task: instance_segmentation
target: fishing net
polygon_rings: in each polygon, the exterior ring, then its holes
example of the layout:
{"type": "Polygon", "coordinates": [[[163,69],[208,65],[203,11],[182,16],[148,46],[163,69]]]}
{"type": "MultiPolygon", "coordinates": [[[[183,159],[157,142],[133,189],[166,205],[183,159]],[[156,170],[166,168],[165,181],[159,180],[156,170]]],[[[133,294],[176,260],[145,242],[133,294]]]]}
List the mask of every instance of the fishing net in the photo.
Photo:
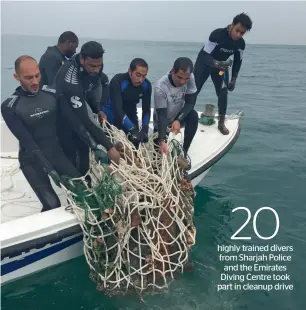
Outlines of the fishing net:
{"type": "Polygon", "coordinates": [[[106,122],[103,127],[121,155],[120,165],[103,163],[97,163],[93,154],[91,154],[90,170],[87,175],[79,179],[72,179],[63,186],[74,212],[78,218],[84,234],[84,253],[90,269],[90,277],[97,285],[97,289],[109,296],[136,292],[140,294],[146,292],[159,291],[167,288],[176,275],[183,272],[188,262],[190,249],[195,243],[196,230],[194,224],[194,192],[192,184],[188,179],[186,168],[189,164],[183,155],[181,143],[175,139],[168,141],[169,155],[161,155],[154,145],[154,134],[149,138],[149,142],[136,149],[123,133],[106,122]],[[91,180],[91,187],[88,186],[88,176],[91,180]]]}

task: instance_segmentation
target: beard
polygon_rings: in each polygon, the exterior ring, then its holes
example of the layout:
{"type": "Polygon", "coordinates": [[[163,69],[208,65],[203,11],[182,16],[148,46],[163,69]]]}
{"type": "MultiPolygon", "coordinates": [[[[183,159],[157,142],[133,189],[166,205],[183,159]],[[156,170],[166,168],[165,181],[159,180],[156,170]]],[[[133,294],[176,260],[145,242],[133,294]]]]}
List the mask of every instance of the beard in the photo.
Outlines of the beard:
{"type": "Polygon", "coordinates": [[[65,57],[70,58],[73,56],[74,56],[75,52],[73,51],[67,51],[65,55],[65,57]]]}

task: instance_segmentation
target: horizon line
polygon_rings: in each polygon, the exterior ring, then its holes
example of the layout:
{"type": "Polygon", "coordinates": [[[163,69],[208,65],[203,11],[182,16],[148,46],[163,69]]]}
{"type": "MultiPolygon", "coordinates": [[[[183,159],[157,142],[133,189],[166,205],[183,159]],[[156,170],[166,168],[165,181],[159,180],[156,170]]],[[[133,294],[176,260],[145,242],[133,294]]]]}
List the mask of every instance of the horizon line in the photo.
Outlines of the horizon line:
{"type": "MultiPolygon", "coordinates": [[[[198,43],[203,44],[203,41],[184,41],[166,40],[158,39],[158,40],[138,39],[123,39],[115,38],[117,39],[109,38],[96,38],[88,36],[89,37],[81,36],[77,36],[81,39],[91,39],[100,40],[121,41],[135,41],[140,42],[138,41],[147,42],[159,42],[168,43],[166,42],[173,43],[198,43]]],[[[58,38],[58,36],[52,35],[46,35],[26,34],[22,34],[11,33],[13,34],[7,33],[5,34],[1,33],[1,37],[6,36],[21,36],[38,37],[42,37],[58,38]]],[[[249,45],[273,45],[282,46],[280,45],[287,46],[306,46],[306,44],[300,43],[302,44],[296,44],[298,43],[293,44],[289,43],[246,43],[249,45]]]]}

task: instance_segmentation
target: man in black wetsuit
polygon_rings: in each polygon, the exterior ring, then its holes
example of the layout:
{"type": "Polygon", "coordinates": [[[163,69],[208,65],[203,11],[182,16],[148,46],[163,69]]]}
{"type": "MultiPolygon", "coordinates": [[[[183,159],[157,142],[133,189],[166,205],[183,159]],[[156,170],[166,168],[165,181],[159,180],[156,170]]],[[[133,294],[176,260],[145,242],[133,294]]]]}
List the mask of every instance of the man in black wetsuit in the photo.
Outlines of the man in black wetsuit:
{"type": "Polygon", "coordinates": [[[61,120],[59,128],[59,134],[63,148],[68,157],[74,162],[77,148],[79,154],[81,163],[78,170],[84,175],[87,171],[89,167],[89,147],[96,151],[101,150],[103,145],[106,148],[109,158],[119,165],[120,156],[117,150],[105,134],[98,122],[94,118],[94,113],[98,111],[97,98],[95,95],[91,95],[91,91],[101,87],[100,75],[102,64],[104,51],[100,43],[93,41],[89,41],[82,46],[80,53],[64,64],[57,73],[54,83],[56,90],[57,97],[60,102],[60,108],[61,120]],[[79,125],[81,123],[93,139],[87,140],[81,139],[77,133],[80,132],[79,125]]]}
{"type": "Polygon", "coordinates": [[[1,108],[2,116],[8,127],[20,143],[19,157],[20,167],[25,177],[36,194],[43,206],[42,211],[47,211],[55,208],[60,207],[60,201],[51,184],[48,174],[52,177],[55,183],[59,185],[60,179],[60,175],[65,175],[71,177],[79,177],[81,176],[77,170],[65,156],[57,137],[57,102],[55,96],[55,90],[44,85],[41,90],[39,86],[40,78],[40,71],[37,63],[31,56],[20,56],[15,62],[15,79],[20,82],[20,85],[13,94],[2,103],[1,108]]]}
{"type": "Polygon", "coordinates": [[[134,58],[130,64],[128,72],[116,74],[111,80],[109,87],[109,99],[106,105],[102,109],[105,113],[109,122],[115,125],[118,129],[122,129],[129,137],[136,147],[138,146],[140,142],[146,143],[148,140],[148,132],[151,113],[151,97],[152,89],[150,81],[146,78],[148,71],[148,65],[146,61],[140,58],[134,58]],[[140,130],[139,128],[137,109],[137,105],[141,99],[142,101],[142,125],[140,130]]]}
{"type": "Polygon", "coordinates": [[[214,84],[216,93],[218,98],[219,121],[218,128],[222,134],[227,135],[229,131],[224,124],[227,107],[227,90],[232,91],[234,90],[236,84],[236,80],[241,66],[243,53],[245,49],[245,42],[243,38],[244,34],[252,29],[252,22],[248,15],[242,13],[233,18],[232,24],[224,28],[220,28],[215,30],[210,34],[209,38],[198,54],[194,69],[194,73],[197,90],[197,94],[200,92],[203,85],[210,75],[214,84]],[[234,61],[232,69],[232,77],[230,83],[228,76],[228,67],[226,60],[232,55],[234,55],[234,61]],[[222,84],[225,77],[227,87],[222,88],[222,84]],[[219,75],[219,71],[225,71],[224,75],[219,75]]]}
{"type": "Polygon", "coordinates": [[[40,85],[52,85],[55,76],[60,67],[63,65],[66,60],[66,58],[70,58],[76,53],[76,49],[78,45],[79,40],[75,33],[70,31],[66,31],[60,35],[57,45],[53,46],[49,46],[45,52],[40,59],[39,66],[41,74],[41,80],[40,85]]]}

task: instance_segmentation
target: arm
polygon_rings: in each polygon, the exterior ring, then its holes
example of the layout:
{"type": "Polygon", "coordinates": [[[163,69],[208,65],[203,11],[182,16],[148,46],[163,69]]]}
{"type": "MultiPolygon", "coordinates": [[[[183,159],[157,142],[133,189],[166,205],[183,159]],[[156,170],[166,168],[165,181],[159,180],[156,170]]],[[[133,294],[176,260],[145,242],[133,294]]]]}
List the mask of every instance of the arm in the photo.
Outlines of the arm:
{"type": "Polygon", "coordinates": [[[245,45],[244,40],[241,48],[238,49],[234,54],[234,60],[232,70],[232,79],[236,79],[240,70],[242,62],[243,54],[243,53],[245,49],[245,45]]]}
{"type": "Polygon", "coordinates": [[[165,93],[159,88],[155,86],[154,93],[154,99],[156,111],[158,119],[158,139],[162,141],[165,137],[167,132],[168,123],[167,116],[167,97],[165,93]]]}
{"type": "MultiPolygon", "coordinates": [[[[87,130],[79,118],[73,111],[72,107],[68,104],[67,105],[67,100],[64,95],[60,95],[58,99],[59,110],[60,109],[62,113],[62,114],[66,116],[67,117],[72,128],[78,135],[91,149],[95,149],[97,144],[87,130]]],[[[61,122],[61,119],[57,120],[61,122]]]]}
{"type": "Polygon", "coordinates": [[[19,140],[19,142],[22,146],[24,148],[35,156],[42,166],[44,170],[48,173],[54,169],[49,162],[42,153],[29,131],[27,129],[25,125],[20,118],[16,114],[14,106],[11,107],[4,102],[1,106],[1,110],[2,116],[7,126],[15,137],[19,140]]]}
{"type": "Polygon", "coordinates": [[[187,117],[190,112],[194,107],[196,101],[197,95],[196,96],[197,89],[196,87],[194,75],[192,74],[190,79],[187,84],[187,90],[185,96],[185,104],[183,108],[179,114],[178,115],[176,119],[182,124],[182,121],[187,117]]]}
{"type": "Polygon", "coordinates": [[[119,79],[115,76],[110,82],[109,91],[110,100],[111,100],[114,113],[116,119],[121,123],[122,123],[125,128],[129,131],[136,126],[133,124],[124,112],[123,109],[123,105],[121,88],[121,84],[119,79]]]}
{"type": "Polygon", "coordinates": [[[83,92],[82,87],[78,84],[73,84],[69,83],[62,79],[58,79],[58,83],[63,83],[63,89],[62,93],[64,97],[62,97],[60,105],[61,109],[70,121],[74,130],[81,136],[81,123],[97,142],[105,147],[108,152],[113,146],[111,142],[106,136],[104,132],[94,118],[94,116],[90,108],[85,100],[83,96],[83,92]]]}
{"type": "Polygon", "coordinates": [[[211,54],[217,45],[222,41],[223,33],[223,29],[216,29],[210,34],[209,38],[206,42],[203,49],[203,62],[207,65],[216,68],[218,68],[218,65],[219,61],[215,60],[212,56],[211,54]]]}
{"type": "Polygon", "coordinates": [[[92,112],[96,114],[100,111],[100,103],[102,95],[102,87],[100,81],[100,79],[97,84],[94,87],[89,93],[88,95],[87,102],[91,108],[92,112]]]}
{"type": "Polygon", "coordinates": [[[105,106],[107,102],[109,95],[109,80],[107,76],[107,75],[102,72],[101,76],[102,94],[100,105],[100,107],[105,106]]]}
{"type": "Polygon", "coordinates": [[[156,109],[156,111],[158,119],[158,140],[160,141],[165,139],[167,131],[168,124],[167,115],[167,108],[158,108],[160,109],[156,109]]]}
{"type": "Polygon", "coordinates": [[[150,82],[149,81],[145,81],[148,83],[147,88],[143,96],[142,101],[142,128],[147,134],[151,115],[151,101],[152,87],[150,82]]]}

